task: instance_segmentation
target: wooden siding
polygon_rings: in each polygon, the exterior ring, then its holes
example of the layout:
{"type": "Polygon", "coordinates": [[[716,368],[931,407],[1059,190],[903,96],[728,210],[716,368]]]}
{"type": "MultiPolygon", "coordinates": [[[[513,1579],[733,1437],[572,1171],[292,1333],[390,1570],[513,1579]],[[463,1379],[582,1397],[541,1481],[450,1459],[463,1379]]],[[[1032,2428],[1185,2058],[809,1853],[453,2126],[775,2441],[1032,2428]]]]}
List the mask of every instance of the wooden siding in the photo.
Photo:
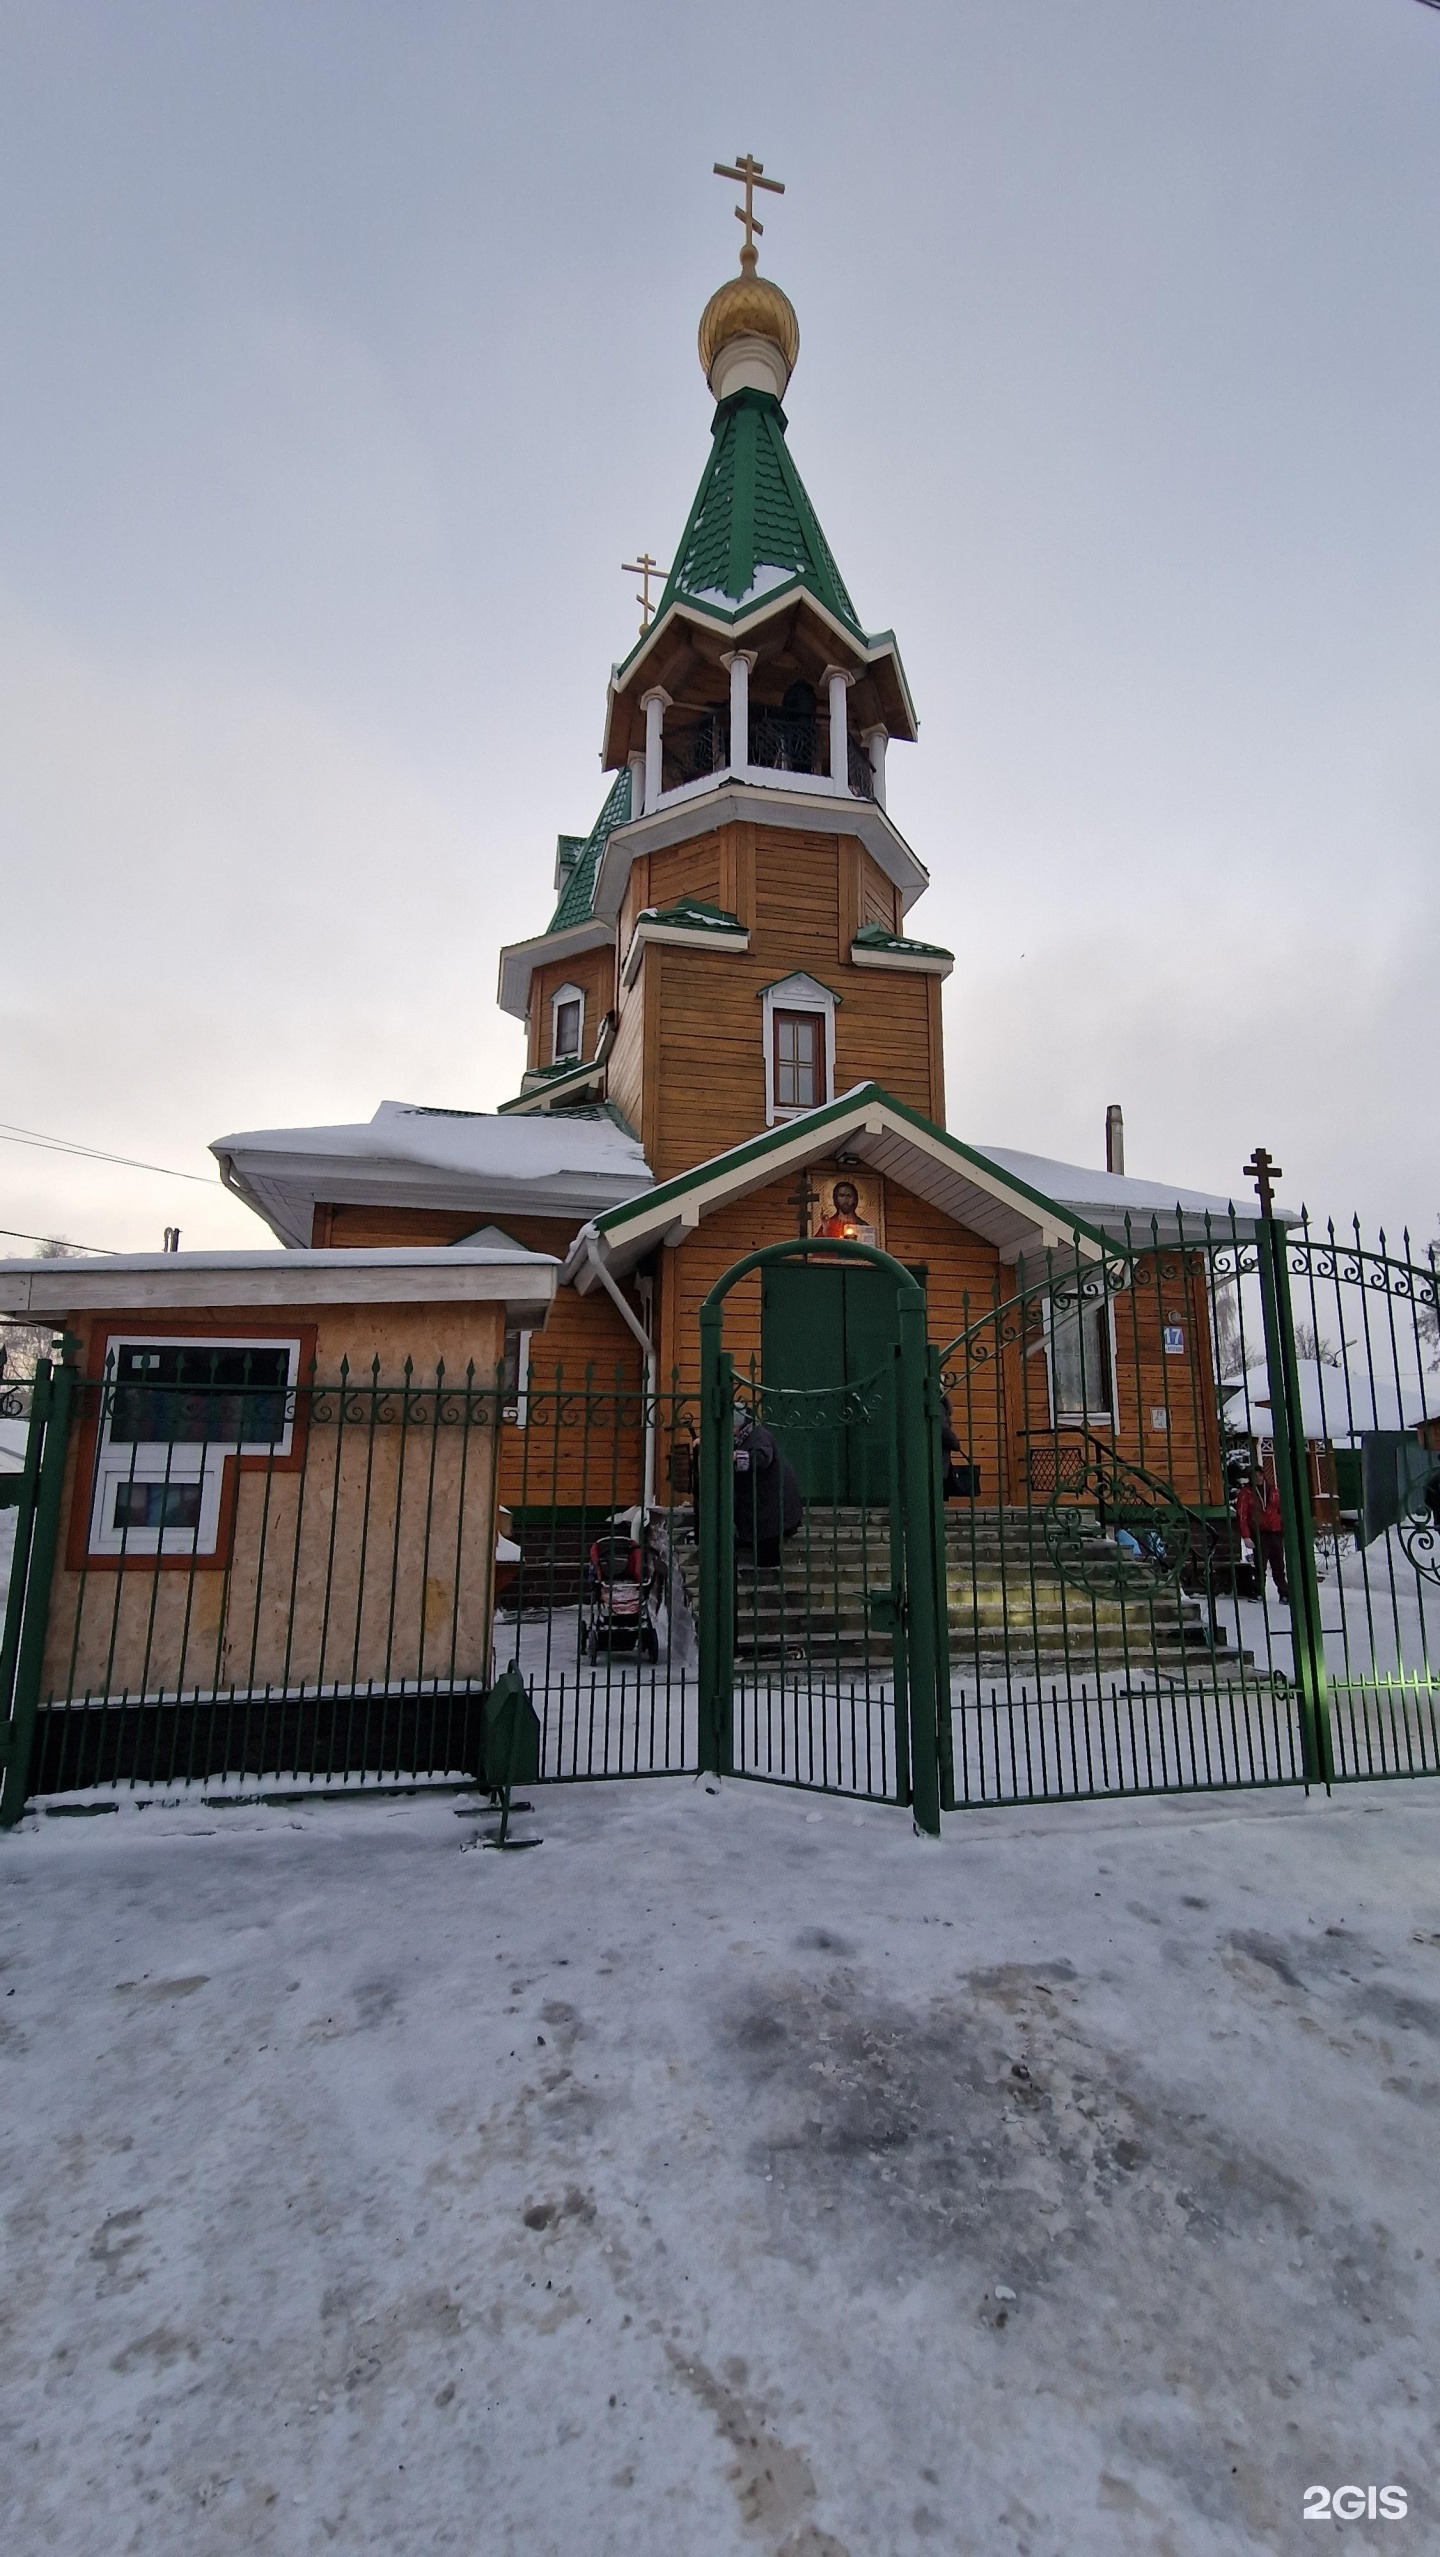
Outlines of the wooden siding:
{"type": "Polygon", "coordinates": [[[551,1032],[550,1001],[561,986],[571,983],[582,988],[586,1000],[582,1035],[583,1055],[593,1055],[600,1021],[614,1004],[615,956],[612,944],[563,960],[536,967],[531,982],[528,1030],[527,1066],[533,1067],[553,1062],[550,1052],[551,1032]]]}
{"type": "Polygon", "coordinates": [[[492,1223],[522,1248],[564,1258],[582,1219],[537,1217],[491,1216],[476,1210],[441,1210],[404,1206],[335,1204],[316,1206],[313,1242],[328,1248],[416,1248],[449,1246],[492,1223]]]}
{"type": "MultiPolygon", "coordinates": [[[[701,1303],[718,1278],[749,1252],[795,1236],[794,1179],[787,1178],[711,1214],[683,1244],[658,1256],[661,1275],[659,1338],[662,1376],[677,1370],[683,1391],[694,1392],[699,1376],[698,1312],[701,1303]]],[[[891,1181],[884,1183],[885,1247],[896,1259],[926,1271],[929,1336],[942,1345],[964,1324],[967,1296],[978,1311],[991,1305],[1000,1265],[993,1247],[891,1181]]],[[[758,1276],[741,1281],[727,1301],[725,1339],[739,1366],[760,1353],[760,1284],[758,1276]]]]}
{"type": "Polygon", "coordinates": [[[607,1066],[606,1095],[637,1134],[641,1132],[645,1105],[645,977],[643,969],[630,988],[622,988],[616,1040],[607,1066]]]}
{"type": "Polygon", "coordinates": [[[713,904],[724,904],[720,894],[721,850],[719,833],[655,853],[648,858],[648,892],[640,903],[664,909],[684,897],[697,897],[713,904]]]}

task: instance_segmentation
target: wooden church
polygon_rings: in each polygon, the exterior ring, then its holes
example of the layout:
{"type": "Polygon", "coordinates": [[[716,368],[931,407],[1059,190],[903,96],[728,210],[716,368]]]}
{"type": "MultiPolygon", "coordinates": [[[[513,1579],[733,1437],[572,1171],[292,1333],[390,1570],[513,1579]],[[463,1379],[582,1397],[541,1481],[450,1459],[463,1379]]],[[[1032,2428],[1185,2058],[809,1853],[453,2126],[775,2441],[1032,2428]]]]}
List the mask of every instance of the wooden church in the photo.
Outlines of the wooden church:
{"type": "MultiPolygon", "coordinates": [[[[940,990],[952,955],[910,929],[929,874],[886,810],[888,753],[917,739],[917,718],[894,634],[864,626],[792,458],[784,400],[798,356],[799,322],[784,291],[757,273],[752,190],[774,184],[746,160],[741,269],[712,296],[699,323],[699,360],[715,403],[710,452],[657,605],[607,687],[603,805],[589,834],[559,839],[549,923],[499,954],[499,1004],[528,1030],[521,1090],[492,1114],[385,1102],[369,1123],[231,1134],[214,1143],[223,1178],[293,1248],[511,1244],[555,1258],[561,1280],[543,1329],[510,1344],[516,1378],[500,1480],[512,1503],[565,1499],[556,1463],[527,1441],[526,1374],[693,1394],[698,1368],[697,1310],[714,1281],[748,1251],[790,1235],[828,1233],[874,1242],[924,1280],[932,1341],[949,1344],[1013,1291],[1013,1270],[1133,1225],[1155,1244],[1155,1283],[1012,1349],[1013,1376],[969,1428],[964,1452],[984,1501],[1032,1498],[1034,1434],[1106,1432],[1118,1455],[1162,1474],[1189,1500],[1221,1498],[1213,1395],[1169,1391],[1177,1340],[1189,1380],[1209,1375],[1204,1275],[1172,1250],[1177,1214],[1226,1216],[1226,1202],[1158,1185],[965,1141],[947,1132],[940,990]]],[[[774,1384],[824,1384],[862,1367],[894,1319],[880,1273],[815,1260],[729,1300],[726,1338],[774,1384]]],[[[616,1502],[664,1497],[664,1455],[638,1426],[616,1502]]]]}

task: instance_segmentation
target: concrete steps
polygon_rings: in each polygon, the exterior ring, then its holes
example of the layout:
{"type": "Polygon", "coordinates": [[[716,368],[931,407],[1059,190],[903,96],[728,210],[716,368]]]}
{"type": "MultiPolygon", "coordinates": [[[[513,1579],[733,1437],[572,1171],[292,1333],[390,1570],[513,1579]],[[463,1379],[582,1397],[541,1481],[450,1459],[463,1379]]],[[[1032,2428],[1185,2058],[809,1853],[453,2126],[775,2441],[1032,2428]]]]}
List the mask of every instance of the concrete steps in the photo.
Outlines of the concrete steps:
{"type": "MultiPolygon", "coordinates": [[[[1087,1588],[1060,1574],[1045,1545],[1043,1512],[963,1510],[946,1514],[949,1643],[952,1666],[970,1674],[1033,1678],[1134,1673],[1186,1677],[1241,1665],[1234,1647],[1213,1644],[1206,1611],[1169,1581],[1149,1582],[1107,1545],[1093,1516],[1080,1518],[1087,1588]]],[[[785,1547],[780,1565],[760,1569],[742,1560],[737,1569],[736,1672],[805,1667],[815,1676],[889,1675],[891,1636],[873,1622],[873,1602],[889,1591],[889,1512],[843,1509],[807,1514],[806,1526],[785,1547]]],[[[676,1549],[680,1572],[692,1609],[698,1600],[698,1554],[691,1544],[676,1549]]]]}

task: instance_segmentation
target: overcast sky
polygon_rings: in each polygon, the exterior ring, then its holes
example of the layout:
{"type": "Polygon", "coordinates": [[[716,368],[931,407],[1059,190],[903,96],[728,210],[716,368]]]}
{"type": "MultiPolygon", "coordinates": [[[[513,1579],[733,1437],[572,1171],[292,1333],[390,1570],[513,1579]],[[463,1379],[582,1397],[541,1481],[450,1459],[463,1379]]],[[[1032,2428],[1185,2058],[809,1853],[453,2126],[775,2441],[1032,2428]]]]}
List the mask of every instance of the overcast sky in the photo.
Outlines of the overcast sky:
{"type": "MultiPolygon", "coordinates": [[[[959,953],[946,993],[950,1125],[963,1136],[1098,1163],[1107,1101],[1123,1102],[1133,1172],[1228,1192],[1257,1138],[1280,1156],[1287,1198],[1430,1232],[1440,1203],[1435,1062],[1440,931],[1440,13],[1407,0],[732,0],[722,6],[428,0],[0,0],[0,769],[6,1121],[203,1174],[210,1137],[246,1127],[368,1117],[384,1096],[487,1109],[517,1088],[522,1033],[494,1008],[497,947],[548,920],[555,835],[593,822],[605,677],[637,626],[622,558],[671,553],[707,455],[711,409],[693,347],[700,308],[734,264],[740,234],[710,163],[752,148],[788,188],[767,206],[762,261],[798,306],[803,350],[787,404],[791,446],[866,624],[896,629],[920,712],[921,743],[891,756],[890,810],[933,874],[913,927],[959,953]]],[[[0,1223],[125,1249],[269,1239],[224,1193],[0,1143],[0,1223]]]]}

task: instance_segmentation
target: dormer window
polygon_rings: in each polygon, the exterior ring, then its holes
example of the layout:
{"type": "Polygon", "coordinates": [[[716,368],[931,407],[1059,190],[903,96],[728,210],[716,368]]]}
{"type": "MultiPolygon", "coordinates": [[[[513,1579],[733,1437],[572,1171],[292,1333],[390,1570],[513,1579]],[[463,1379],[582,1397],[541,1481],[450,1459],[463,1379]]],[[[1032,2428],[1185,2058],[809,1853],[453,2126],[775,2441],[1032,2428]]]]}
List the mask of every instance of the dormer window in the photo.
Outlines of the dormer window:
{"type": "Polygon", "coordinates": [[[558,989],[552,999],[552,1035],[551,1062],[579,1062],[582,1055],[584,1016],[584,990],[570,983],[558,989]]]}

